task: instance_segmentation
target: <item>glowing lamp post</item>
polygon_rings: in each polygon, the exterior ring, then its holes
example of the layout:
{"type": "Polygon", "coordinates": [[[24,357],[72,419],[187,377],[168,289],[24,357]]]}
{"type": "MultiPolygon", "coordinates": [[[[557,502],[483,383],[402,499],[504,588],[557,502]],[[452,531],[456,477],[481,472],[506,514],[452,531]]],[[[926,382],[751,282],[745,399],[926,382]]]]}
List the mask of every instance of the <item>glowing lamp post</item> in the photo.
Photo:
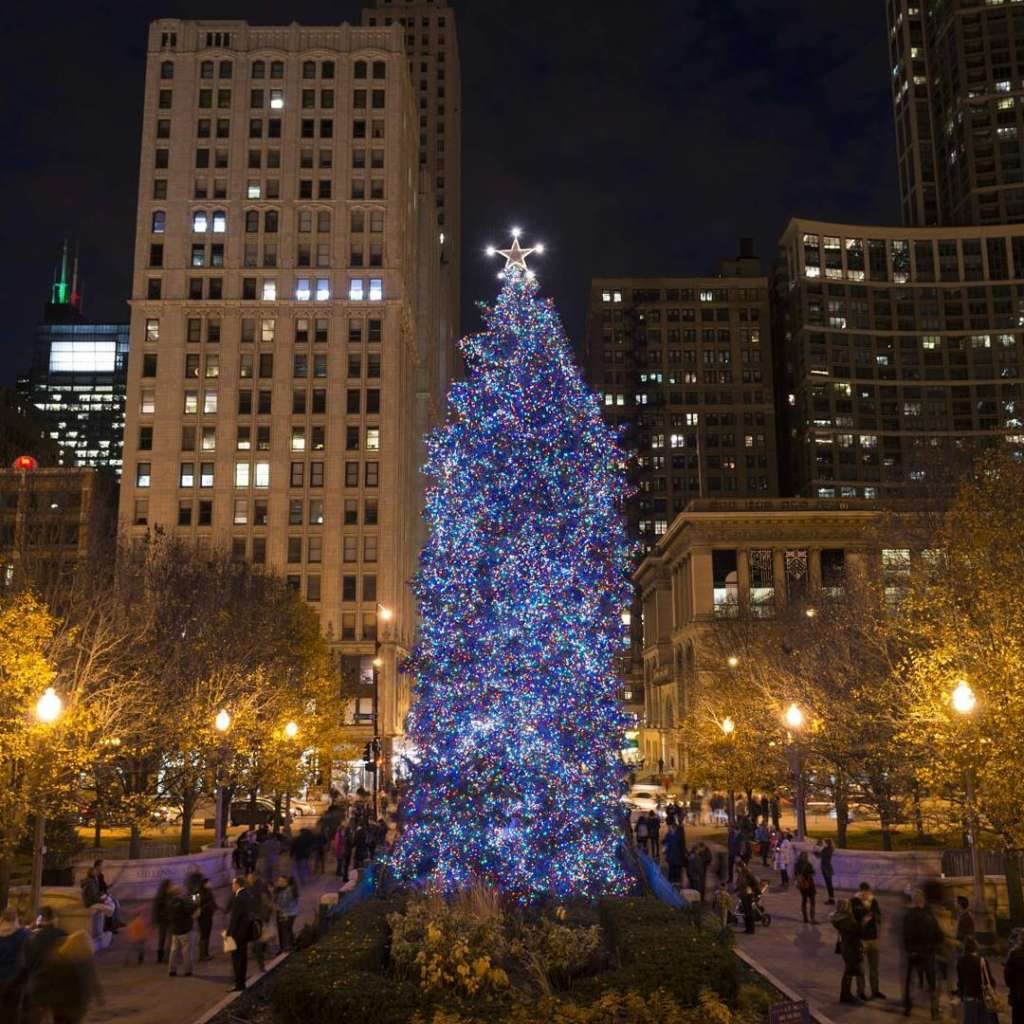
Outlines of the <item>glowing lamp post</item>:
{"type": "MultiPolygon", "coordinates": [[[[736,726],[732,718],[727,716],[719,725],[725,741],[732,741],[734,736],[736,726]]],[[[730,826],[735,823],[735,792],[731,787],[728,792],[728,818],[730,826]]],[[[730,663],[739,660],[734,658],[729,658],[730,663]]]]}
{"type": "Polygon", "coordinates": [[[284,729],[285,736],[289,739],[294,739],[297,737],[299,730],[297,723],[293,721],[289,721],[286,725],[284,729]]]}
{"type": "Polygon", "coordinates": [[[373,773],[372,788],[374,815],[378,815],[380,779],[382,765],[380,756],[382,749],[379,718],[380,692],[380,676],[384,663],[381,653],[381,626],[394,620],[394,611],[389,607],[378,603],[377,608],[378,627],[373,662],[373,673],[372,736],[371,747],[373,773]]]}
{"type": "Polygon", "coordinates": [[[216,806],[215,813],[215,843],[217,847],[225,846],[227,818],[225,803],[225,792],[222,775],[222,763],[226,756],[227,749],[226,736],[231,726],[231,717],[227,709],[220,709],[214,720],[214,726],[216,730],[222,737],[218,753],[218,758],[215,771],[216,806]]]}
{"type": "MultiPolygon", "coordinates": [[[[42,884],[42,874],[45,851],[45,835],[46,819],[42,806],[37,806],[36,811],[30,898],[30,912],[34,913],[38,911],[42,884]]],[[[37,719],[45,725],[50,725],[58,720],[63,710],[63,702],[53,687],[48,687],[36,703],[35,712],[37,719]]]]}
{"type": "MultiPolygon", "coordinates": [[[[977,926],[979,931],[988,931],[990,926],[984,899],[984,868],[979,848],[979,826],[976,802],[974,765],[969,765],[965,772],[965,794],[968,811],[968,826],[971,851],[974,897],[973,910],[977,926]]],[[[951,703],[955,711],[961,716],[966,717],[972,715],[977,705],[976,695],[966,680],[960,680],[951,696],[951,703]]]]}
{"type": "Polygon", "coordinates": [[[784,719],[789,734],[791,771],[795,782],[795,808],[797,824],[797,840],[803,842],[806,838],[806,798],[802,751],[800,745],[799,738],[805,723],[805,715],[797,703],[791,703],[785,712],[784,719]]]}

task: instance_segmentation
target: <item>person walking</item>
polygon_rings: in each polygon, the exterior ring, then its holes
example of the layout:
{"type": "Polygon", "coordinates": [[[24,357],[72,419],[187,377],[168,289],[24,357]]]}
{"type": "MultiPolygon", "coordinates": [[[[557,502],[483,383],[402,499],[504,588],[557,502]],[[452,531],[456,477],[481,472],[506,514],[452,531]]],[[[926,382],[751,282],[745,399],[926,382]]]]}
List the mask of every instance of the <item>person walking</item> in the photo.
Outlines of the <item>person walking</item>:
{"type": "Polygon", "coordinates": [[[775,794],[770,799],[769,804],[773,830],[778,834],[781,830],[780,822],[781,816],[781,808],[778,796],[775,794]]]}
{"type": "Polygon", "coordinates": [[[635,829],[636,845],[640,851],[646,853],[648,849],[648,827],[646,814],[642,812],[636,821],[635,829]]]}
{"type": "Polygon", "coordinates": [[[269,924],[275,913],[273,893],[271,889],[255,871],[246,876],[246,892],[249,898],[251,912],[258,923],[259,927],[254,924],[250,953],[255,959],[258,967],[261,972],[266,970],[266,949],[270,936],[269,924]]]}
{"type": "Polygon", "coordinates": [[[658,813],[653,810],[648,813],[648,840],[652,858],[657,864],[660,860],[660,819],[658,813]]]}
{"type": "Polygon", "coordinates": [[[274,899],[279,943],[278,950],[280,954],[291,949],[294,941],[294,923],[299,911],[299,892],[294,877],[286,877],[280,874],[275,882],[274,899]]]}
{"type": "Polygon", "coordinates": [[[1012,931],[1010,937],[1010,946],[1004,966],[1004,981],[1007,987],[1011,1014],[1011,1024],[1024,1024],[1024,929],[1017,928],[1012,931]]]}
{"type": "Polygon", "coordinates": [[[911,898],[911,905],[905,912],[902,931],[902,944],[905,957],[904,963],[903,996],[904,1014],[910,1016],[913,1006],[911,993],[913,977],[923,979],[928,988],[932,1020],[938,1020],[940,1015],[936,973],[936,956],[944,941],[942,930],[931,909],[927,906],[923,890],[915,889],[911,898]]]}
{"type": "Polygon", "coordinates": [[[682,843],[682,837],[677,823],[674,819],[669,825],[663,842],[665,853],[665,859],[668,870],[668,879],[671,884],[676,885],[680,883],[684,864],[685,850],[682,843]]]}
{"type": "Polygon", "coordinates": [[[963,1008],[962,1024],[994,1024],[997,1020],[996,1014],[986,1007],[986,994],[996,991],[996,984],[987,960],[979,954],[977,941],[974,936],[966,936],[963,945],[963,951],[957,961],[957,970],[958,992],[963,1008]]]}
{"type": "Polygon", "coordinates": [[[834,847],[831,838],[826,838],[823,843],[819,841],[813,851],[815,857],[819,859],[822,877],[828,894],[827,905],[835,905],[833,880],[834,874],[833,860],[834,854],[834,847]]]}
{"type": "Polygon", "coordinates": [[[969,901],[966,896],[959,895],[955,898],[956,910],[956,940],[962,946],[968,937],[976,938],[976,925],[974,917],[970,909],[969,901]]]}
{"type": "Polygon", "coordinates": [[[199,935],[199,960],[203,962],[211,960],[210,941],[214,916],[218,909],[214,892],[207,878],[202,876],[197,894],[199,935]]]}
{"type": "Polygon", "coordinates": [[[857,894],[851,901],[851,908],[860,925],[864,949],[864,953],[871,990],[869,998],[876,999],[887,999],[886,995],[880,991],[879,973],[882,914],[878,900],[874,895],[868,882],[861,882],[857,894]]]}
{"type": "Polygon", "coordinates": [[[50,966],[56,951],[68,937],[68,933],[59,926],[57,915],[51,906],[43,906],[40,910],[37,921],[37,927],[33,930],[27,943],[21,967],[12,984],[21,990],[24,1020],[35,1022],[43,1016],[48,1008],[47,995],[52,986],[50,966]]]}
{"type": "Polygon", "coordinates": [[[787,831],[781,837],[775,848],[774,861],[774,867],[780,874],[780,882],[783,889],[789,889],[790,873],[792,865],[793,847],[790,835],[787,831]]]}
{"type": "Polygon", "coordinates": [[[717,911],[722,929],[726,929],[735,918],[736,898],[729,890],[725,881],[721,880],[713,898],[713,908],[717,911]]]}
{"type": "Polygon", "coordinates": [[[863,965],[863,945],[860,924],[851,909],[850,902],[844,899],[839,901],[830,919],[839,936],[837,950],[841,954],[843,961],[843,971],[839,1003],[855,1003],[865,998],[865,989],[863,965]],[[857,988],[857,997],[853,995],[852,988],[855,980],[857,988]]]}
{"type": "Polygon", "coordinates": [[[739,863],[736,874],[736,889],[744,920],[744,930],[746,934],[755,934],[754,901],[759,891],[760,884],[747,865],[741,862],[739,863]]]}
{"type": "Polygon", "coordinates": [[[170,903],[170,928],[171,938],[168,959],[168,977],[177,977],[176,958],[178,953],[185,969],[184,976],[191,976],[193,972],[193,931],[198,909],[192,899],[176,888],[172,888],[170,903]]]}
{"type": "Polygon", "coordinates": [[[801,897],[801,911],[804,923],[816,924],[815,904],[816,898],[816,887],[814,875],[814,868],[807,855],[806,851],[801,851],[794,866],[794,880],[801,897]]]}
{"type": "Polygon", "coordinates": [[[738,826],[734,824],[729,830],[728,837],[728,880],[730,883],[734,881],[736,861],[740,859],[744,842],[743,835],[738,826]]]}
{"type": "Polygon", "coordinates": [[[37,990],[33,1003],[36,1010],[48,1011],[54,1024],[82,1024],[91,1002],[95,1000],[102,1003],[102,995],[95,966],[92,942],[84,931],[75,931],[52,949],[44,969],[45,987],[37,990]]]}
{"type": "Polygon", "coordinates": [[[225,948],[230,950],[234,979],[233,991],[245,991],[248,962],[248,946],[253,936],[254,922],[258,923],[258,917],[253,915],[250,897],[246,891],[244,881],[241,877],[236,876],[232,882],[232,894],[227,908],[228,922],[225,932],[225,948]]]}
{"type": "Polygon", "coordinates": [[[769,867],[769,861],[771,833],[766,823],[762,822],[755,828],[755,839],[758,843],[762,866],[769,867]]]}
{"type": "Polygon", "coordinates": [[[278,860],[282,851],[282,842],[279,834],[275,831],[265,838],[260,847],[260,856],[262,864],[264,877],[268,884],[272,884],[277,875],[278,860]]]}
{"type": "Polygon", "coordinates": [[[20,997],[20,984],[15,986],[15,981],[24,962],[30,937],[29,929],[20,924],[17,911],[13,906],[8,906],[0,915],[0,1019],[15,1021],[20,997]]]}
{"type": "Polygon", "coordinates": [[[157,963],[163,963],[170,929],[170,903],[173,887],[172,882],[165,878],[160,882],[154,897],[151,912],[153,925],[157,932],[157,963]]]}

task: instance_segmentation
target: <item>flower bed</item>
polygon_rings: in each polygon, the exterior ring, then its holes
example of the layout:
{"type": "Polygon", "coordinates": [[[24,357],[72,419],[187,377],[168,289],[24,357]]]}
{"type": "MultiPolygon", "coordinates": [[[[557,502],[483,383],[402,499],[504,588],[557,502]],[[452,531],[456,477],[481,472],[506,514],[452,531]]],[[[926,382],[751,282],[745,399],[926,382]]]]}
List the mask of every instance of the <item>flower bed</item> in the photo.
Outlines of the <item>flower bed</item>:
{"type": "Polygon", "coordinates": [[[371,900],[351,910],[317,945],[292,957],[273,980],[270,998],[275,1024],[332,1024],[347,1020],[369,1020],[381,1024],[612,1024],[762,1024],[775,991],[751,981],[732,951],[731,935],[701,925],[700,919],[645,898],[605,898],[594,907],[583,905],[528,914],[504,910],[495,900],[471,894],[452,905],[420,897],[371,900]]]}

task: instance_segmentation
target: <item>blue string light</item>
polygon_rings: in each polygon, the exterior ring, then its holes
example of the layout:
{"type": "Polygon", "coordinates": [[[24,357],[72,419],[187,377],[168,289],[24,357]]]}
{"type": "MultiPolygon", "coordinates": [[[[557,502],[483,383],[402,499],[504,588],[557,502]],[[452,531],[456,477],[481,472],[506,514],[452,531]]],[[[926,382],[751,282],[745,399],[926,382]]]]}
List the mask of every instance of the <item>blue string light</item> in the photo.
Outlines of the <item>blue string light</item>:
{"type": "Polygon", "coordinates": [[[392,858],[399,877],[412,878],[427,872],[434,885],[450,894],[479,879],[516,898],[590,896],[626,888],[618,857],[622,765],[619,755],[627,722],[619,703],[613,657],[621,642],[621,615],[630,600],[627,570],[631,549],[623,525],[624,455],[573,361],[562,326],[551,301],[539,298],[533,276],[510,266],[494,308],[484,309],[486,331],[462,340],[468,377],[451,388],[446,424],[428,439],[426,511],[429,533],[415,587],[421,610],[421,638],[408,666],[417,681],[407,731],[416,751],[404,830],[392,858]]]}

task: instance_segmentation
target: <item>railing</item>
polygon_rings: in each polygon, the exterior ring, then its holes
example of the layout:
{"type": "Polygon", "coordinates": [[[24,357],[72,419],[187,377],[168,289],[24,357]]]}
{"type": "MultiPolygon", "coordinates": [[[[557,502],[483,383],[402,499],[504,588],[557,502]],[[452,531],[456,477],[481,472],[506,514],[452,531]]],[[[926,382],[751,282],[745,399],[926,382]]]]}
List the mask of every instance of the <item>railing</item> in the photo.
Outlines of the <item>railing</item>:
{"type": "MultiPolygon", "coordinates": [[[[967,877],[973,875],[972,851],[968,849],[953,849],[943,851],[942,858],[942,871],[944,876],[951,877],[967,877]]],[[[1001,851],[981,850],[983,874],[1002,877],[1005,873],[1005,864],[1004,855],[1001,851]]],[[[1021,854],[1017,854],[1018,863],[1022,872],[1024,872],[1024,858],[1021,854]]]]}

